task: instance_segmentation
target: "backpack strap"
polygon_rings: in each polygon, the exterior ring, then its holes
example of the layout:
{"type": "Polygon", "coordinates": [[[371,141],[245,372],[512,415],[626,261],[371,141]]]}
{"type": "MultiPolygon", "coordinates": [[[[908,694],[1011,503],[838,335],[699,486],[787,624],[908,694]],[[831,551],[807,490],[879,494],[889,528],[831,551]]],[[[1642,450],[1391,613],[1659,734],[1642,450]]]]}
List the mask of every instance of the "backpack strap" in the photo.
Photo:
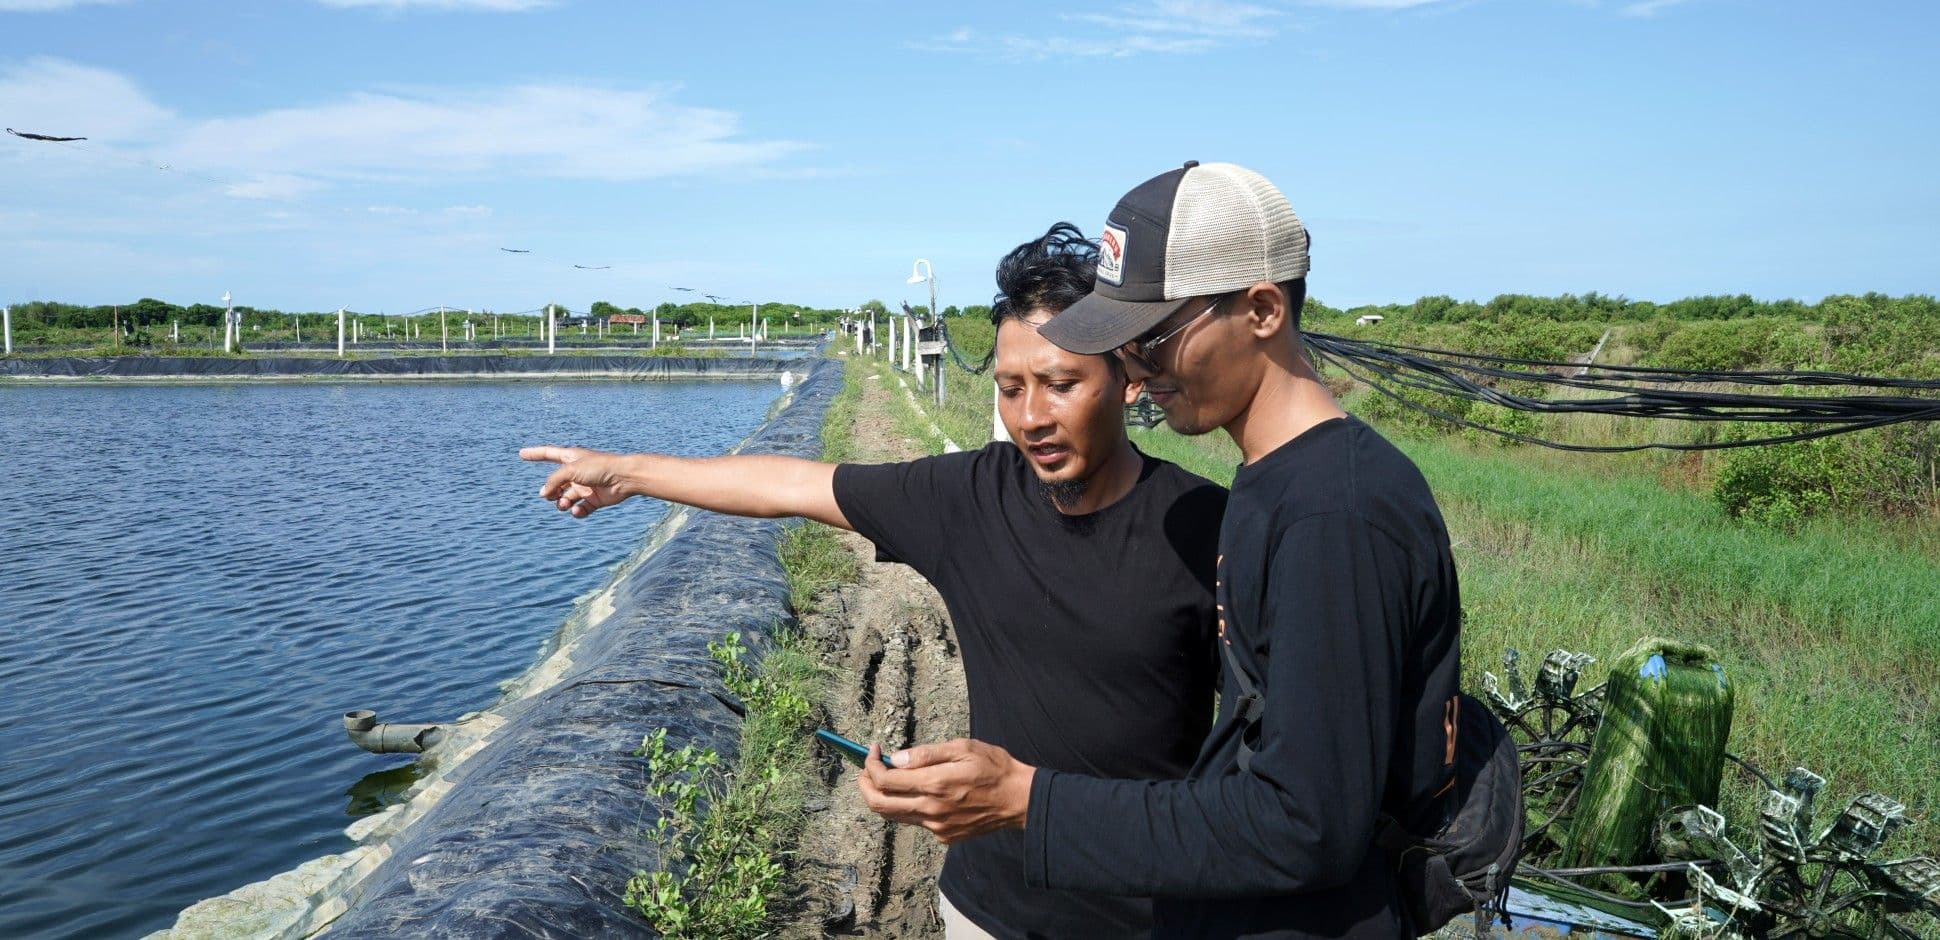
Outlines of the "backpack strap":
{"type": "Polygon", "coordinates": [[[1222,637],[1216,641],[1224,654],[1227,667],[1234,677],[1242,693],[1238,708],[1242,726],[1237,757],[1237,762],[1242,772],[1250,772],[1250,762],[1255,750],[1247,742],[1246,728],[1258,724],[1263,715],[1264,707],[1263,696],[1236,658],[1229,641],[1222,637]]]}

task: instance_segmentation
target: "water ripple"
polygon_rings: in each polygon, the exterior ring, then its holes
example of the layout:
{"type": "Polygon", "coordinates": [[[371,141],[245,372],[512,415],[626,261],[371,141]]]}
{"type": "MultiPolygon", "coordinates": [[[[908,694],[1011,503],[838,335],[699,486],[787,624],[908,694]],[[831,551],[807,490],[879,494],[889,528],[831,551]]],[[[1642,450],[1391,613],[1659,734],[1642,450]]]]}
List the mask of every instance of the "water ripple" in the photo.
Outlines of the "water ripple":
{"type": "Polygon", "coordinates": [[[344,847],[351,789],[366,775],[403,762],[360,752],[346,742],[336,717],[364,706],[400,720],[438,720],[491,704],[500,682],[525,668],[580,595],[599,585],[662,510],[658,504],[629,504],[582,523],[549,511],[533,497],[544,471],[517,462],[516,447],[537,442],[594,443],[616,449],[716,454],[753,429],[777,391],[772,384],[692,383],[0,388],[0,506],[0,727],[9,757],[0,763],[0,938],[132,936],[167,926],[180,908],[344,847]],[[81,501],[58,498],[46,468],[69,479],[107,481],[81,501]]]}

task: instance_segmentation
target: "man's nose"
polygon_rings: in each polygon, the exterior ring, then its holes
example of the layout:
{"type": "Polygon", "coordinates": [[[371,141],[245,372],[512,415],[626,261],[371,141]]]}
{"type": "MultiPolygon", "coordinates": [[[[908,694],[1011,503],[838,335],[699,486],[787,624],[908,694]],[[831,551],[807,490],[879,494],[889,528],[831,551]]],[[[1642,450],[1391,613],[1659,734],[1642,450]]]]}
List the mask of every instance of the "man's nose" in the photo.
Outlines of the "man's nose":
{"type": "Polygon", "coordinates": [[[1052,424],[1048,396],[1041,388],[1027,389],[1024,395],[1019,416],[1020,428],[1027,429],[1041,428],[1052,424]]]}

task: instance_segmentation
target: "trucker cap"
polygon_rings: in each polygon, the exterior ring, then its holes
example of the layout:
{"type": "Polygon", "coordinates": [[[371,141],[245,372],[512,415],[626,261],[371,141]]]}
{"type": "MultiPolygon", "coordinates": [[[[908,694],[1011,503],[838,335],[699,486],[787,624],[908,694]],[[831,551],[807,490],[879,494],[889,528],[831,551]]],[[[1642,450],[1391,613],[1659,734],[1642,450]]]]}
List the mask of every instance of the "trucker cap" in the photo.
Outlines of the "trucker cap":
{"type": "Polygon", "coordinates": [[[1309,268],[1307,232],[1282,193],[1260,174],[1235,164],[1190,162],[1136,186],[1117,203],[1099,237],[1099,255],[1094,291],[1041,326],[1037,332],[1058,346],[1077,353],[1105,353],[1137,338],[1168,318],[1187,299],[1236,291],[1263,280],[1278,283],[1305,277],[1309,268]]]}

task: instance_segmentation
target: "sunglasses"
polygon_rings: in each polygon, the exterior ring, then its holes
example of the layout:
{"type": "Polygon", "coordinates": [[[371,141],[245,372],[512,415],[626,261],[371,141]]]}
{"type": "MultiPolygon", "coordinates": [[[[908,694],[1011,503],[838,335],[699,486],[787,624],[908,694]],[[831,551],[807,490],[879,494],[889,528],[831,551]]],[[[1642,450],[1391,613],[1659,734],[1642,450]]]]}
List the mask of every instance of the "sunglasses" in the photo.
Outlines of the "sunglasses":
{"type": "Polygon", "coordinates": [[[1146,371],[1154,373],[1162,372],[1154,357],[1157,350],[1193,324],[1218,308],[1225,298],[1216,299],[1202,311],[1172,329],[1150,339],[1134,340],[1115,350],[1122,359],[1139,366],[1146,371]]]}

